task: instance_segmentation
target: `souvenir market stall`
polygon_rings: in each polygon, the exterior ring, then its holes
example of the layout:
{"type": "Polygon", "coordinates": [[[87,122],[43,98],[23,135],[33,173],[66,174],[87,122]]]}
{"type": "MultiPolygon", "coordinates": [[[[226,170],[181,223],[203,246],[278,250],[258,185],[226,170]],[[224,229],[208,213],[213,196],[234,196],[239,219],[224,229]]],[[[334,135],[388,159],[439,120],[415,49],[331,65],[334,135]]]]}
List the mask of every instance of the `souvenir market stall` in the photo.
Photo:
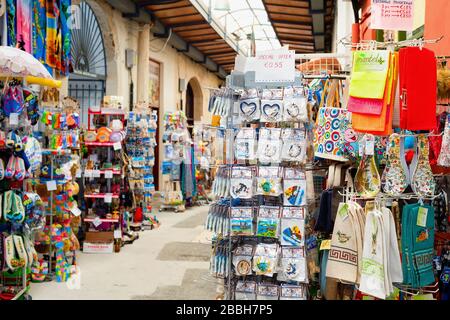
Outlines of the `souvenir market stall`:
{"type": "Polygon", "coordinates": [[[427,40],[399,42],[359,44],[351,54],[296,55],[300,65],[294,81],[254,81],[258,74],[233,72],[227,81],[230,103],[217,102],[221,97],[221,91],[211,94],[210,105],[221,105],[220,120],[232,133],[227,141],[235,147],[228,151],[226,164],[218,169],[213,185],[216,201],[210,207],[206,227],[215,233],[211,262],[211,274],[223,279],[225,299],[266,299],[386,300],[437,299],[448,300],[450,265],[449,257],[448,170],[448,113],[437,113],[437,93],[448,92],[448,82],[444,86],[442,64],[439,71],[439,92],[437,86],[439,58],[430,50],[423,47],[427,40]]]}
{"type": "Polygon", "coordinates": [[[55,81],[43,65],[28,53],[17,49],[1,47],[0,58],[3,62],[0,72],[2,93],[1,124],[1,139],[2,156],[0,160],[1,184],[1,255],[0,259],[2,268],[1,300],[31,298],[28,294],[30,281],[37,282],[55,279],[59,282],[66,281],[77,272],[74,253],[78,248],[78,242],[72,227],[77,225],[78,204],[75,198],[78,188],[74,178],[78,163],[77,150],[79,146],[78,135],[79,116],[76,109],[61,103],[59,92],[60,82],[55,81]]]}

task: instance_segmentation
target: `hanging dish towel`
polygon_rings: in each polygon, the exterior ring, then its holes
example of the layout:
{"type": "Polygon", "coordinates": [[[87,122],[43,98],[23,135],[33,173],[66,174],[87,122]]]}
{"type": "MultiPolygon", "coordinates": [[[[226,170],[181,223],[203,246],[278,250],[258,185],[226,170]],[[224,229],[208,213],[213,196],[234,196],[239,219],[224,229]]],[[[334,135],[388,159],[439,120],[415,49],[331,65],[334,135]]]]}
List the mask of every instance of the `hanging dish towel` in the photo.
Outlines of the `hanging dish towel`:
{"type": "Polygon", "coordinates": [[[388,288],[386,288],[386,275],[385,271],[387,251],[386,253],[384,226],[380,211],[376,210],[370,210],[367,215],[366,220],[363,251],[361,283],[359,288],[361,292],[384,300],[388,294],[388,288]]]}
{"type": "Polygon", "coordinates": [[[353,283],[357,283],[358,271],[358,254],[357,233],[355,232],[354,219],[350,212],[350,205],[347,203],[341,203],[339,206],[333,231],[331,243],[331,248],[328,256],[327,269],[326,273],[327,277],[338,279],[353,283]]]}
{"type": "Polygon", "coordinates": [[[436,126],[437,79],[437,65],[434,52],[425,48],[409,47],[400,49],[399,54],[399,61],[400,69],[399,74],[401,106],[400,111],[400,128],[407,130],[430,130],[436,126]]]}

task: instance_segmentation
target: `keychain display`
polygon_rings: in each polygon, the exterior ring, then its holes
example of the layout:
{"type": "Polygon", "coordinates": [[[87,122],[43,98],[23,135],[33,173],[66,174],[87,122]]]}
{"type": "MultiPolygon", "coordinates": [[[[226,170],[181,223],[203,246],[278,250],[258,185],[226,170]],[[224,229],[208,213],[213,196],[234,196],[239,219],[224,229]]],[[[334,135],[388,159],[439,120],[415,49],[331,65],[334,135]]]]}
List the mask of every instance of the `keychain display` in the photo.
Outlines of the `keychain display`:
{"type": "Polygon", "coordinates": [[[306,261],[305,256],[303,248],[298,248],[282,247],[281,251],[280,266],[277,277],[278,280],[283,281],[307,282],[306,261]]]}
{"type": "Polygon", "coordinates": [[[307,287],[306,289],[304,285],[281,285],[280,290],[280,300],[307,300],[307,287]]]}
{"type": "Polygon", "coordinates": [[[306,208],[302,207],[283,207],[281,215],[281,246],[291,246],[300,247],[304,246],[305,240],[305,214],[306,208]]]}
{"type": "Polygon", "coordinates": [[[249,236],[254,235],[253,220],[253,207],[232,207],[230,214],[230,227],[232,236],[243,236],[241,235],[249,236]]]}
{"type": "Polygon", "coordinates": [[[238,133],[235,140],[235,156],[236,160],[252,160],[256,159],[256,131],[251,128],[242,128],[238,133]]]}
{"type": "Polygon", "coordinates": [[[258,210],[257,229],[257,236],[263,237],[278,238],[278,231],[280,219],[280,207],[260,206],[258,210]]]}
{"type": "Polygon", "coordinates": [[[252,281],[239,281],[236,283],[235,292],[235,300],[256,300],[256,282],[252,281]]]}
{"type": "Polygon", "coordinates": [[[253,182],[254,170],[249,167],[234,167],[231,169],[230,190],[230,194],[232,198],[247,199],[252,198],[253,194],[253,182]]]}
{"type": "Polygon", "coordinates": [[[244,245],[236,248],[233,253],[233,264],[236,276],[246,276],[252,274],[252,259],[254,247],[250,245],[244,245]]]}
{"type": "Polygon", "coordinates": [[[278,254],[278,246],[276,243],[270,244],[261,243],[256,246],[253,262],[253,271],[258,275],[262,275],[272,277],[276,270],[278,254]]]}
{"type": "Polygon", "coordinates": [[[278,300],[279,298],[279,286],[278,286],[274,284],[269,284],[259,283],[257,286],[257,291],[256,300],[278,300]]]}
{"type": "Polygon", "coordinates": [[[273,123],[281,121],[283,118],[283,89],[262,89],[261,106],[261,115],[260,122],[265,123],[273,123]]]}
{"type": "Polygon", "coordinates": [[[244,120],[248,122],[252,122],[260,119],[261,115],[260,109],[261,107],[261,101],[258,95],[258,89],[250,89],[244,91],[241,95],[239,101],[239,114],[244,120]]]}
{"type": "Polygon", "coordinates": [[[257,150],[258,158],[259,162],[263,164],[275,164],[281,162],[281,129],[277,128],[261,128],[259,132],[258,151],[257,150]]]}
{"type": "Polygon", "coordinates": [[[260,195],[271,196],[278,196],[282,194],[283,190],[282,189],[281,176],[281,171],[279,167],[266,167],[260,166],[258,169],[258,173],[256,189],[256,194],[260,195]]]}
{"type": "Polygon", "coordinates": [[[229,255],[228,248],[228,244],[221,240],[215,244],[215,249],[212,256],[211,255],[210,271],[215,277],[222,278],[228,277],[229,270],[228,265],[229,261],[228,260],[229,255]]]}
{"type": "Polygon", "coordinates": [[[305,135],[305,131],[301,129],[285,128],[282,132],[282,139],[281,160],[286,161],[298,162],[302,163],[305,161],[307,145],[305,135]]]}
{"type": "Polygon", "coordinates": [[[229,223],[230,223],[229,213],[230,205],[230,200],[222,199],[217,202],[212,204],[209,209],[206,224],[206,229],[213,232],[217,234],[221,234],[225,236],[229,234],[230,227],[229,223]]]}
{"type": "Polygon", "coordinates": [[[306,96],[304,87],[288,87],[284,89],[283,108],[283,120],[289,122],[300,122],[304,123],[309,121],[306,96]]]}
{"type": "Polygon", "coordinates": [[[301,206],[306,205],[306,177],[304,172],[299,169],[293,168],[285,168],[284,172],[283,189],[283,204],[286,206],[301,206]]]}
{"type": "Polygon", "coordinates": [[[212,187],[212,193],[218,197],[226,197],[230,195],[230,170],[229,168],[225,166],[218,167],[212,187]]]}

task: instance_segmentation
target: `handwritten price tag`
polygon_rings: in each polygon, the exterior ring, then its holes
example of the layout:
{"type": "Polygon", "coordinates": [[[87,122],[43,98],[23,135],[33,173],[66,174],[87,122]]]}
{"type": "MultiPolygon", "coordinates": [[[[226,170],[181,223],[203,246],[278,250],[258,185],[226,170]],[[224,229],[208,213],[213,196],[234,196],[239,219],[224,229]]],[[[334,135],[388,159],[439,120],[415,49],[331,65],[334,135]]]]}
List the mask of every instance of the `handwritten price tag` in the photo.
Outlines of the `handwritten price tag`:
{"type": "Polygon", "coordinates": [[[255,82],[293,82],[295,79],[295,51],[283,49],[264,51],[256,54],[255,61],[255,82]]]}
{"type": "Polygon", "coordinates": [[[104,173],[105,178],[108,179],[112,179],[113,177],[113,171],[111,170],[106,170],[104,173]]]}
{"type": "Polygon", "coordinates": [[[370,28],[375,29],[380,29],[400,31],[412,31],[414,28],[414,0],[403,0],[401,4],[397,3],[400,1],[392,0],[372,0],[371,24],[370,28]]]}
{"type": "Polygon", "coordinates": [[[47,190],[49,191],[53,191],[57,190],[57,186],[56,181],[52,180],[53,181],[48,181],[46,182],[47,190]]]}
{"type": "Polygon", "coordinates": [[[104,202],[107,203],[111,203],[112,201],[112,195],[111,193],[107,193],[106,195],[105,193],[104,202]]]}
{"type": "Polygon", "coordinates": [[[117,142],[113,144],[113,147],[115,151],[123,149],[122,148],[121,142],[117,142]]]}

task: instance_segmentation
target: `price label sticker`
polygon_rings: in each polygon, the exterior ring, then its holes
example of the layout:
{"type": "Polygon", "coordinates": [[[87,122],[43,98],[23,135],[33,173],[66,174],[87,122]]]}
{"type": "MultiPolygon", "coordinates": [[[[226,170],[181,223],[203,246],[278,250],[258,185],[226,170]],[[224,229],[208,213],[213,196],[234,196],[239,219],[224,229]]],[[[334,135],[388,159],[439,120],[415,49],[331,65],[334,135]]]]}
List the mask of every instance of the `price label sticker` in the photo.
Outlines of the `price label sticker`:
{"type": "Polygon", "coordinates": [[[343,220],[345,220],[348,216],[348,204],[346,203],[344,203],[338,210],[339,217],[340,215],[343,220]]]}
{"type": "Polygon", "coordinates": [[[55,191],[57,190],[57,186],[56,181],[52,180],[46,182],[46,186],[48,191],[55,191]]]}
{"type": "Polygon", "coordinates": [[[95,227],[98,227],[101,223],[102,225],[102,222],[100,218],[98,217],[97,217],[92,221],[94,222],[92,222],[95,227]]]}
{"type": "Polygon", "coordinates": [[[419,207],[418,212],[416,225],[422,227],[426,227],[427,218],[428,212],[428,208],[424,207],[419,207]]]}
{"type": "Polygon", "coordinates": [[[92,173],[92,177],[95,178],[99,178],[101,177],[101,173],[100,170],[93,170],[92,173]]]}
{"type": "Polygon", "coordinates": [[[331,248],[331,240],[329,239],[327,240],[323,240],[321,241],[320,250],[330,250],[331,248]]]}
{"type": "Polygon", "coordinates": [[[15,126],[19,124],[19,114],[17,113],[11,113],[9,118],[9,122],[11,126],[15,126]]]}
{"type": "Polygon", "coordinates": [[[76,217],[81,215],[81,210],[77,207],[79,206],[73,206],[75,207],[71,208],[71,213],[76,217]]]}
{"type": "Polygon", "coordinates": [[[81,175],[82,173],[80,169],[77,169],[76,174],[76,178],[81,178],[81,175]]]}
{"type": "Polygon", "coordinates": [[[121,239],[122,237],[122,232],[119,228],[118,230],[114,230],[114,238],[117,239],[121,239]]]}
{"type": "Polygon", "coordinates": [[[105,173],[105,178],[108,179],[112,179],[113,177],[113,171],[111,170],[106,170],[105,173]]]}
{"type": "Polygon", "coordinates": [[[84,174],[86,178],[92,178],[93,176],[92,170],[85,170],[85,174],[84,174]]]}
{"type": "Polygon", "coordinates": [[[112,195],[111,193],[107,193],[106,195],[105,193],[104,202],[107,203],[111,203],[112,201],[112,195]]]}
{"type": "Polygon", "coordinates": [[[113,145],[113,147],[115,151],[120,150],[122,149],[122,145],[121,142],[115,142],[113,145]]]}
{"type": "Polygon", "coordinates": [[[365,154],[368,155],[374,155],[374,140],[372,139],[367,139],[365,145],[365,154]]]}

